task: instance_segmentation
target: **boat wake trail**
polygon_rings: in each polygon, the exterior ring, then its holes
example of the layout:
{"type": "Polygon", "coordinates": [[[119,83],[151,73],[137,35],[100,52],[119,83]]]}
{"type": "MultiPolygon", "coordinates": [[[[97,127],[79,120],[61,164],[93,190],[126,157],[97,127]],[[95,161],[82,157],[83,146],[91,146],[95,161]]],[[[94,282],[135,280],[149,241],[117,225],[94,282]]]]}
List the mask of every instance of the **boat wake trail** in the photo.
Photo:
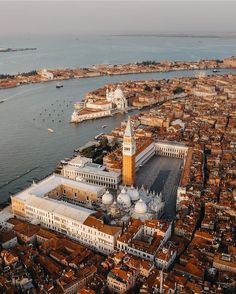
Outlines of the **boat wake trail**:
{"type": "Polygon", "coordinates": [[[20,95],[27,93],[32,92],[34,91],[42,88],[42,86],[38,86],[40,87],[36,87],[32,89],[28,89],[23,91],[18,92],[10,96],[7,96],[4,100],[4,101],[8,101],[18,96],[22,96],[20,95]]]}

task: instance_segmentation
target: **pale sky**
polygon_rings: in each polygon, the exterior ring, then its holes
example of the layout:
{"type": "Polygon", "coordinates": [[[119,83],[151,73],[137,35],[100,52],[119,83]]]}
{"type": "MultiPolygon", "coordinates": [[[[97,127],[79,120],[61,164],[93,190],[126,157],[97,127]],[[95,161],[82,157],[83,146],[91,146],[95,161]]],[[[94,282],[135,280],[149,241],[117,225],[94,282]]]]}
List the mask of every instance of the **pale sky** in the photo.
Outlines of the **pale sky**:
{"type": "Polygon", "coordinates": [[[0,0],[0,36],[11,35],[24,35],[41,34],[45,35],[58,34],[115,34],[138,33],[213,33],[221,33],[236,32],[236,1],[212,1],[193,1],[189,0],[181,1],[176,0],[172,1],[102,1],[98,0],[94,1],[52,1],[48,0],[42,1],[7,1],[0,0]]]}

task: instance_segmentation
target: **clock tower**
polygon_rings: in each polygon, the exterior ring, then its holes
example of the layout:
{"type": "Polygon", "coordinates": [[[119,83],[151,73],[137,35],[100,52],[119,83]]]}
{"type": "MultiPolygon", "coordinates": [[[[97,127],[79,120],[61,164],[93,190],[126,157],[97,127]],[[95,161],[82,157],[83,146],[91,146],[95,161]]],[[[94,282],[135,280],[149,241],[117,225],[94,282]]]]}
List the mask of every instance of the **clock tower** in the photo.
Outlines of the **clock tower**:
{"type": "Polygon", "coordinates": [[[136,144],[134,134],[131,123],[130,117],[129,116],[123,139],[123,165],[122,176],[123,184],[129,186],[130,186],[135,184],[135,164],[136,144]]]}

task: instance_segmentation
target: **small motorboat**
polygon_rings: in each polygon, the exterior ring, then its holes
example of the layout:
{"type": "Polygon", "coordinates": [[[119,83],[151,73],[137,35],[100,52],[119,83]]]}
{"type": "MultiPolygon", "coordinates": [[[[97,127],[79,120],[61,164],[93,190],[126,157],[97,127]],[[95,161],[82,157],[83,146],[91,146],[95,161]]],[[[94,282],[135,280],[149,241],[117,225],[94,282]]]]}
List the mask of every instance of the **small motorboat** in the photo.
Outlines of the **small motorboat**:
{"type": "Polygon", "coordinates": [[[103,125],[102,128],[106,128],[107,126],[108,125],[103,125]]]}
{"type": "Polygon", "coordinates": [[[48,127],[48,131],[51,133],[55,132],[54,131],[53,129],[49,128],[48,127]]]}
{"type": "Polygon", "coordinates": [[[58,83],[56,86],[57,89],[62,88],[64,86],[62,84],[58,83]]]}
{"type": "Polygon", "coordinates": [[[98,140],[102,135],[103,137],[104,133],[101,133],[97,135],[93,138],[96,140],[98,140]]]}

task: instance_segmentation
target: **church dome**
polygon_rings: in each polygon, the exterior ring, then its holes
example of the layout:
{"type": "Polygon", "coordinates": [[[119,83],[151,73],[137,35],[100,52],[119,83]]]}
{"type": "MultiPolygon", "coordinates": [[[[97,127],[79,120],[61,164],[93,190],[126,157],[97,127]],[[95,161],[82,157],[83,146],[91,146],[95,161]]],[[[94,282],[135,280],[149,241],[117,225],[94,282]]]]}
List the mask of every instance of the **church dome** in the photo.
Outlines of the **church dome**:
{"type": "Polygon", "coordinates": [[[113,202],[113,197],[111,193],[107,190],[106,192],[102,197],[102,203],[105,205],[111,205],[113,202]]]}
{"type": "Polygon", "coordinates": [[[114,98],[123,98],[124,96],[123,92],[120,87],[117,87],[115,91],[114,92],[114,98]]]}
{"type": "Polygon", "coordinates": [[[133,187],[129,188],[127,192],[130,197],[132,201],[135,201],[139,200],[139,193],[137,189],[136,189],[132,186],[133,187]]]}
{"type": "Polygon", "coordinates": [[[147,211],[147,206],[145,202],[144,203],[142,199],[140,199],[135,205],[135,213],[141,214],[145,214],[147,211]]]}
{"type": "Polygon", "coordinates": [[[122,205],[126,207],[130,207],[131,205],[131,201],[130,197],[127,193],[125,189],[123,188],[117,198],[117,202],[122,205]]]}

